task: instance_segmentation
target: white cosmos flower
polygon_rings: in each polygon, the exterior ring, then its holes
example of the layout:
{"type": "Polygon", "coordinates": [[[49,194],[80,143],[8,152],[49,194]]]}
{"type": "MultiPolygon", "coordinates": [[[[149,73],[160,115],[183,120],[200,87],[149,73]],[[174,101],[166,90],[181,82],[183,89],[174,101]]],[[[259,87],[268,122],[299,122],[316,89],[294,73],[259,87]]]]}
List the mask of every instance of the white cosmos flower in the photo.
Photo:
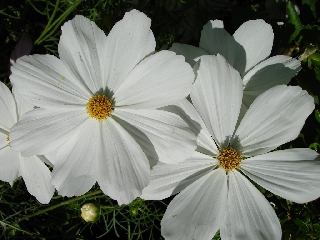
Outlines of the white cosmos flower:
{"type": "Polygon", "coordinates": [[[50,55],[35,55],[20,58],[12,69],[11,81],[18,91],[25,99],[39,108],[23,116],[19,122],[12,129],[11,146],[26,156],[48,153],[58,148],[54,166],[52,182],[60,194],[66,196],[81,195],[88,191],[97,181],[104,193],[117,200],[119,204],[127,204],[140,195],[143,188],[147,186],[150,180],[150,167],[147,156],[168,163],[181,162],[192,155],[196,147],[196,136],[178,115],[156,109],[181,100],[190,93],[194,77],[193,69],[181,57],[170,51],[163,51],[153,54],[156,43],[150,27],[151,21],[147,16],[135,9],[125,14],[124,18],[115,24],[108,36],[88,19],[82,16],[77,16],[62,26],[62,33],[58,48],[60,59],[50,55]]]}
{"type": "Polygon", "coordinates": [[[299,87],[282,85],[271,88],[256,98],[246,113],[240,124],[236,127],[237,120],[240,110],[243,91],[241,79],[239,73],[230,66],[222,56],[204,56],[200,58],[200,66],[191,96],[193,105],[186,100],[174,106],[167,107],[167,111],[181,113],[181,108],[190,118],[190,125],[195,127],[194,122],[198,122],[202,128],[198,138],[198,148],[192,157],[183,162],[176,165],[171,165],[160,163],[153,168],[150,185],[143,190],[142,199],[163,199],[179,192],[170,203],[161,222],[161,233],[167,239],[181,240],[196,239],[211,239],[220,228],[221,239],[236,239],[257,240],[262,239],[281,240],[281,228],[275,212],[269,203],[255,186],[250,182],[248,178],[277,195],[298,203],[303,203],[314,200],[320,196],[320,157],[315,151],[308,149],[291,149],[268,152],[280,145],[295,139],[298,135],[307,117],[314,109],[313,98],[299,87]]]}
{"type": "Polygon", "coordinates": [[[198,58],[203,55],[213,55],[220,54],[225,57],[229,64],[235,68],[241,75],[243,82],[243,103],[247,109],[255,98],[263,92],[274,86],[284,84],[288,84],[292,77],[296,75],[301,68],[301,62],[295,59],[284,55],[279,55],[268,58],[271,52],[274,38],[272,27],[260,18],[259,20],[251,20],[244,23],[238,28],[232,36],[224,29],[223,22],[219,20],[209,21],[202,29],[199,47],[200,48],[185,44],[174,43],[170,50],[185,56],[187,61],[193,66],[198,58]]]}
{"type": "Polygon", "coordinates": [[[54,188],[50,182],[51,180],[51,173],[50,171],[43,161],[48,162],[44,156],[37,156],[35,155],[27,157],[23,157],[19,152],[13,151],[10,142],[10,134],[12,126],[16,123],[23,114],[33,108],[33,106],[23,101],[18,93],[14,91],[14,97],[8,88],[0,81],[0,161],[0,180],[8,182],[12,185],[15,180],[21,175],[24,180],[25,184],[30,194],[36,197],[39,202],[44,204],[49,203],[54,192],[54,188]]]}

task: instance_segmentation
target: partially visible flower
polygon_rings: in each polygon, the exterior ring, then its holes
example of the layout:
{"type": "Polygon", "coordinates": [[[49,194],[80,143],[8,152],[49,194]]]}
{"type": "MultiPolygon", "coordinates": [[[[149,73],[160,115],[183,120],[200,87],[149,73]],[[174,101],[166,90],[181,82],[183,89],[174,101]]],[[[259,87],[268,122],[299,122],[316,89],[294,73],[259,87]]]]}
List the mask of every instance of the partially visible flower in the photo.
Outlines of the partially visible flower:
{"type": "Polygon", "coordinates": [[[244,23],[240,26],[232,36],[224,29],[223,22],[219,20],[209,21],[202,29],[199,47],[200,48],[185,44],[174,43],[170,50],[182,55],[186,57],[186,61],[193,66],[201,55],[214,55],[219,54],[225,57],[229,64],[235,68],[241,75],[243,82],[243,103],[247,109],[257,96],[274,86],[284,84],[288,84],[292,77],[296,75],[301,68],[301,62],[288,56],[279,55],[268,58],[272,49],[274,34],[271,26],[261,19],[259,20],[251,20],[244,23]]]}
{"type": "Polygon", "coordinates": [[[181,162],[192,155],[196,147],[196,136],[179,116],[156,108],[176,103],[184,98],[190,93],[195,74],[189,64],[185,63],[184,58],[170,51],[162,51],[154,54],[156,43],[150,27],[151,21],[147,16],[135,9],[125,14],[124,18],[115,24],[108,36],[92,22],[83,16],[78,16],[62,25],[62,33],[58,47],[60,59],[50,55],[35,55],[19,58],[12,68],[11,82],[27,101],[39,107],[28,113],[12,128],[11,141],[12,147],[27,156],[35,154],[46,154],[58,149],[55,157],[52,182],[60,194],[64,196],[82,195],[98,182],[102,191],[120,204],[128,204],[141,194],[143,188],[147,186],[150,180],[150,166],[148,158],[170,163],[181,162]]]}
{"type": "Polygon", "coordinates": [[[15,47],[15,49],[11,52],[10,63],[11,65],[15,64],[18,58],[30,54],[32,50],[33,43],[31,39],[31,38],[26,35],[22,35],[19,40],[15,47]]]}
{"type": "Polygon", "coordinates": [[[8,88],[0,81],[0,161],[0,180],[8,182],[12,185],[15,180],[21,175],[30,194],[36,197],[39,202],[44,204],[49,203],[54,191],[54,186],[50,183],[51,179],[51,173],[50,171],[43,161],[48,162],[44,156],[39,156],[35,155],[27,157],[23,157],[19,152],[13,151],[10,142],[10,132],[12,127],[21,117],[24,113],[34,108],[23,100],[22,100],[19,94],[13,90],[14,96],[13,96],[8,88]]]}
{"type": "Polygon", "coordinates": [[[84,204],[81,208],[81,217],[87,222],[93,222],[97,220],[99,216],[99,208],[93,203],[86,203],[88,204],[84,204]]]}
{"type": "Polygon", "coordinates": [[[198,148],[194,155],[185,161],[176,165],[171,165],[159,163],[152,169],[150,185],[144,189],[141,198],[152,200],[163,199],[179,192],[170,203],[161,222],[161,233],[167,239],[181,240],[196,239],[211,239],[220,228],[221,239],[235,239],[258,240],[262,239],[281,240],[281,229],[279,221],[273,209],[261,193],[248,179],[250,179],[271,192],[282,197],[298,203],[303,203],[314,200],[320,196],[320,155],[310,149],[289,149],[269,152],[277,147],[296,138],[304,124],[305,120],[314,108],[313,98],[299,87],[282,85],[271,88],[256,98],[244,116],[238,127],[236,125],[240,111],[243,92],[241,79],[239,73],[230,66],[223,57],[219,56],[204,56],[200,58],[200,65],[191,95],[192,104],[186,100],[167,108],[168,111],[183,115],[183,111],[194,121],[198,122],[201,126],[201,130],[198,136],[198,148]]]}

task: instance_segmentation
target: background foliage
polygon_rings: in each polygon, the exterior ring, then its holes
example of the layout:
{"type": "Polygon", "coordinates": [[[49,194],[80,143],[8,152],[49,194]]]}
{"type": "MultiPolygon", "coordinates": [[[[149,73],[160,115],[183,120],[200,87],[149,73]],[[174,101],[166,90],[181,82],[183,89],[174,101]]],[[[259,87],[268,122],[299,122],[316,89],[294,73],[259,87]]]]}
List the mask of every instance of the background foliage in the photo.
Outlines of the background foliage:
{"type": "MultiPolygon", "coordinates": [[[[319,105],[320,91],[320,33],[319,4],[318,0],[305,0],[293,2],[278,0],[269,0],[265,1],[253,0],[119,0],[1,0],[0,5],[0,80],[10,86],[10,57],[18,42],[23,37],[28,38],[32,45],[31,54],[57,54],[57,48],[61,31],[60,27],[66,21],[73,18],[77,14],[83,15],[95,22],[102,29],[108,33],[116,21],[120,20],[126,11],[135,8],[147,14],[152,20],[151,28],[156,38],[157,50],[168,49],[174,41],[198,46],[201,31],[204,24],[209,20],[219,19],[224,21],[225,28],[232,34],[246,20],[262,18],[272,25],[275,35],[272,55],[284,54],[294,57],[302,61],[302,69],[289,85],[299,85],[313,96],[316,106],[314,113],[310,115],[299,137],[295,140],[279,148],[284,149],[295,147],[308,147],[320,152],[320,109],[319,105]]],[[[93,239],[107,237],[113,239],[160,239],[160,221],[171,198],[161,201],[145,201],[138,199],[126,206],[118,206],[116,202],[101,193],[97,185],[85,196],[68,199],[55,194],[49,205],[41,205],[28,193],[23,181],[19,179],[12,186],[0,181],[0,238],[7,239],[17,238],[44,239],[58,238],[69,239],[93,239]],[[93,223],[86,223],[80,216],[81,205],[90,202],[96,204],[100,210],[100,217],[93,223]]],[[[283,239],[320,239],[320,199],[306,204],[296,204],[281,198],[257,186],[271,203],[281,222],[283,233],[283,239]]],[[[219,232],[213,239],[219,239],[219,232]]]]}

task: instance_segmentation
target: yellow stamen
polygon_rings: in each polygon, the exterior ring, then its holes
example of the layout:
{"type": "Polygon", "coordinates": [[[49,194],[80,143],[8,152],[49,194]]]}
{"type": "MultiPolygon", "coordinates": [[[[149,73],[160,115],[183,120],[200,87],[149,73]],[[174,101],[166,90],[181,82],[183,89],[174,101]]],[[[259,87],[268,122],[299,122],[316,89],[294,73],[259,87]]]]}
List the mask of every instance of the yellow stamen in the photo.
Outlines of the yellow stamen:
{"type": "Polygon", "coordinates": [[[98,94],[91,97],[89,101],[86,105],[87,112],[89,116],[96,119],[100,121],[103,120],[108,117],[111,113],[113,109],[112,103],[108,98],[108,97],[102,94],[98,94]]]}
{"type": "Polygon", "coordinates": [[[8,146],[11,147],[10,142],[10,137],[9,139],[10,133],[8,133],[6,139],[7,143],[8,141],[8,146]]]}
{"type": "Polygon", "coordinates": [[[240,166],[240,165],[242,158],[240,153],[231,147],[228,147],[221,150],[220,151],[218,156],[217,157],[218,161],[219,159],[219,167],[222,167],[228,172],[234,169],[238,169],[240,166]]]}

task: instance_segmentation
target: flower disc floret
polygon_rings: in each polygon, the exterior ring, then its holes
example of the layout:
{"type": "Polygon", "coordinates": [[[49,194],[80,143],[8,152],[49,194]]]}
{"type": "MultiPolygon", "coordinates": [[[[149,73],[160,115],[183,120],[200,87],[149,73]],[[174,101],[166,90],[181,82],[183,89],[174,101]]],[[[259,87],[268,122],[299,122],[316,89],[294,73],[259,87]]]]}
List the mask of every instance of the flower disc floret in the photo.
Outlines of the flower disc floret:
{"type": "Polygon", "coordinates": [[[240,165],[242,158],[240,153],[231,147],[228,147],[221,150],[220,150],[219,154],[217,158],[219,161],[219,167],[222,167],[228,172],[234,169],[238,169],[240,166],[240,165]]]}
{"type": "Polygon", "coordinates": [[[98,94],[100,95],[95,95],[91,97],[89,101],[86,105],[87,112],[89,116],[96,119],[100,121],[103,120],[109,116],[110,116],[111,113],[113,109],[112,103],[107,96],[106,96],[102,94],[98,94]]]}
{"type": "Polygon", "coordinates": [[[11,147],[10,142],[10,136],[9,138],[10,134],[9,132],[6,137],[6,141],[8,142],[8,146],[11,147]]]}

